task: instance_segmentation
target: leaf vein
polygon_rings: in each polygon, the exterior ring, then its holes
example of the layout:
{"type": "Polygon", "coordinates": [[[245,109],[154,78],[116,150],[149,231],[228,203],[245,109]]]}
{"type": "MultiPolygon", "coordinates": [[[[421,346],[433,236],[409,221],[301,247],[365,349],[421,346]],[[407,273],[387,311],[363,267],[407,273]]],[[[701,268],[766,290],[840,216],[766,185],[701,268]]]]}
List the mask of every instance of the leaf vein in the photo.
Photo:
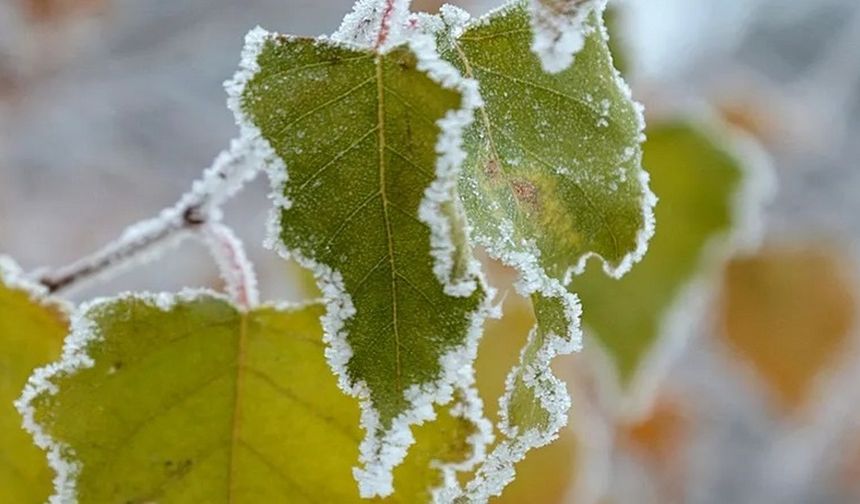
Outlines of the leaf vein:
{"type": "Polygon", "coordinates": [[[510,81],[534,88],[578,104],[589,110],[594,116],[601,116],[601,113],[596,109],[594,105],[589,103],[583,99],[534,82],[499,72],[483,66],[472,63],[473,68],[502,78],[510,81]]]}
{"type": "Polygon", "coordinates": [[[377,198],[381,196],[381,191],[376,191],[368,196],[347,215],[342,221],[338,227],[325,241],[322,248],[327,249],[341,234],[352,221],[359,212],[366,207],[377,198]]]}
{"type": "Polygon", "coordinates": [[[300,192],[309,184],[315,180],[325,171],[332,166],[339,160],[359,145],[368,137],[378,130],[378,125],[363,134],[346,148],[327,161],[312,174],[307,177],[300,185],[296,192],[300,192]]]}
{"type": "Polygon", "coordinates": [[[279,468],[262,453],[245,440],[239,439],[239,445],[267,467],[270,471],[276,475],[289,486],[296,490],[299,493],[309,502],[313,503],[318,502],[313,496],[307,493],[296,481],[291,478],[279,468]]]}
{"type": "Polygon", "coordinates": [[[393,148],[389,146],[385,146],[387,150],[403,160],[427,177],[431,179],[435,179],[435,175],[431,174],[427,169],[419,165],[410,158],[404,154],[393,148]]]}
{"type": "Polygon", "coordinates": [[[288,130],[297,123],[305,118],[314,114],[330,106],[341,102],[355,93],[365,86],[373,82],[375,78],[371,77],[354,86],[341,94],[315,106],[303,113],[299,115],[281,128],[273,137],[276,138],[282,138],[288,130]]]}

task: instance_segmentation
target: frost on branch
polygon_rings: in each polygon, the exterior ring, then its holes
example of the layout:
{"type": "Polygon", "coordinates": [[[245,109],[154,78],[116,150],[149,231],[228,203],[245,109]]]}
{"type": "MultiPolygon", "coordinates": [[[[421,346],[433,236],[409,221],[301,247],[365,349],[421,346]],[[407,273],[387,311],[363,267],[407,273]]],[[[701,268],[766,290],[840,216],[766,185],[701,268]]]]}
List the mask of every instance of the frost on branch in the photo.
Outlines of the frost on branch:
{"type": "Polygon", "coordinates": [[[409,8],[410,0],[357,0],[352,12],[346,15],[339,29],[331,37],[332,41],[356,45],[365,48],[382,50],[395,46],[404,42],[404,31],[407,26],[406,20],[409,14],[409,8]]]}
{"type": "Polygon", "coordinates": [[[219,269],[226,286],[227,292],[238,305],[246,309],[255,307],[259,302],[259,295],[256,275],[252,264],[245,253],[243,244],[231,229],[220,222],[209,222],[204,226],[203,235],[206,244],[219,269]]]}
{"type": "MultiPolygon", "coordinates": [[[[475,82],[461,78],[457,70],[437,56],[433,39],[425,35],[410,37],[407,45],[376,44],[359,35],[346,35],[359,20],[386,16],[372,9],[387,2],[360,2],[353,17],[348,16],[335,40],[315,40],[270,34],[260,29],[249,33],[241,70],[227,88],[244,136],[264,158],[273,187],[274,206],[269,244],[285,257],[292,257],[314,272],[327,306],[324,323],[327,358],[345,391],[360,399],[365,435],[356,476],[363,496],[386,495],[393,491],[391,469],[401,462],[414,439],[409,427],[433,417],[433,404],[450,402],[456,388],[468,388],[480,329],[490,311],[488,291],[469,247],[463,214],[455,194],[462,159],[462,131],[472,121],[474,108],[479,104],[475,82]]],[[[390,5],[396,15],[399,2],[390,5]]]]}
{"type": "Polygon", "coordinates": [[[204,171],[201,178],[193,183],[191,190],[184,194],[176,204],[161,211],[156,217],[144,220],[127,227],[120,237],[95,253],[56,270],[42,274],[40,281],[51,293],[70,287],[78,287],[89,281],[101,279],[137,264],[157,259],[164,251],[190,236],[207,222],[219,222],[222,216],[221,205],[239,191],[244,184],[255,177],[258,153],[243,138],[231,141],[230,148],[220,153],[209,168],[204,171]]]}

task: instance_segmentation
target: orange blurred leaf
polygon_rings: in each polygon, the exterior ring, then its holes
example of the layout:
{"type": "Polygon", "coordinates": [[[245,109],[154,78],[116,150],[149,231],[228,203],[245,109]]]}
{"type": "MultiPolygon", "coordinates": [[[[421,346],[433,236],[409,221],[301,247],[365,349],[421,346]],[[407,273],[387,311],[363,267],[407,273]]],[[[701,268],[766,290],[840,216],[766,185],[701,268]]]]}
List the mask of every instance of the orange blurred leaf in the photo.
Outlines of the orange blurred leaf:
{"type": "Polygon", "coordinates": [[[815,377],[832,365],[846,343],[855,319],[855,292],[844,262],[832,251],[809,247],[794,249],[768,249],[755,256],[733,260],[726,269],[720,309],[721,337],[742,358],[750,362],[781,408],[791,411],[802,405],[809,397],[815,377]]]}

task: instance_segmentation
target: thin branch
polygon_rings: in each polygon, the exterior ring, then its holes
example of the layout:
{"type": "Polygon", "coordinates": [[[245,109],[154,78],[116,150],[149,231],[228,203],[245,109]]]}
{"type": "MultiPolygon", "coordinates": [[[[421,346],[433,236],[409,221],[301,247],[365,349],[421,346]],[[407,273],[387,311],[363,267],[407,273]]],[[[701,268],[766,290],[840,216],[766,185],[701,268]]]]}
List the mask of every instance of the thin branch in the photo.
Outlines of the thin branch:
{"type": "Polygon", "coordinates": [[[374,49],[378,50],[387,40],[390,30],[391,17],[393,17],[396,0],[386,0],[383,9],[380,26],[374,46],[374,49]]]}
{"type": "Polygon", "coordinates": [[[242,243],[230,228],[221,222],[217,221],[210,221],[202,227],[202,235],[209,251],[219,268],[221,275],[225,282],[227,291],[236,304],[245,309],[253,308],[259,304],[259,295],[257,287],[257,280],[252,263],[248,259],[242,243]]]}
{"type": "Polygon", "coordinates": [[[157,217],[145,220],[128,227],[118,239],[92,254],[55,270],[37,273],[37,278],[52,294],[101,276],[134,262],[148,262],[158,258],[168,245],[174,245],[195,232],[208,222],[221,220],[220,206],[239,191],[245,183],[254,178],[259,163],[249,157],[253,151],[246,146],[243,140],[233,140],[229,149],[221,153],[203,175],[175,205],[164,210],[157,217]]]}

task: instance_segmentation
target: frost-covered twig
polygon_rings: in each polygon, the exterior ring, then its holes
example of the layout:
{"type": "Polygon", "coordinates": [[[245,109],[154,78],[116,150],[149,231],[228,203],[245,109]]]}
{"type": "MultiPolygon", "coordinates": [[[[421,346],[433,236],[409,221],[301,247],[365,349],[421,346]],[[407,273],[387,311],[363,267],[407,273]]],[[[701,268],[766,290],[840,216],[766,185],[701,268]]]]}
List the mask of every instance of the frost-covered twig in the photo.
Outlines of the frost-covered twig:
{"type": "Polygon", "coordinates": [[[381,22],[376,40],[374,46],[375,49],[379,49],[385,42],[388,37],[390,29],[390,25],[395,5],[395,0],[386,0],[383,11],[381,22]]]}
{"type": "Polygon", "coordinates": [[[232,140],[229,149],[221,153],[191,188],[175,205],[164,210],[156,217],[139,222],[127,228],[118,239],[92,254],[55,270],[39,273],[38,279],[52,294],[85,281],[92,279],[136,261],[149,261],[157,258],[168,245],[174,245],[208,222],[219,221],[221,216],[220,206],[256,175],[257,171],[253,151],[245,146],[245,140],[232,140]]]}
{"type": "Polygon", "coordinates": [[[242,308],[247,309],[252,308],[259,304],[259,295],[257,287],[257,280],[252,263],[248,259],[241,241],[229,227],[218,221],[212,221],[202,226],[202,235],[212,256],[219,268],[222,277],[226,284],[226,290],[234,302],[242,308]]]}
{"type": "Polygon", "coordinates": [[[380,52],[384,52],[386,48],[402,43],[406,21],[410,13],[409,8],[410,0],[357,0],[352,12],[346,15],[340,27],[331,37],[333,41],[352,43],[380,52]]]}

